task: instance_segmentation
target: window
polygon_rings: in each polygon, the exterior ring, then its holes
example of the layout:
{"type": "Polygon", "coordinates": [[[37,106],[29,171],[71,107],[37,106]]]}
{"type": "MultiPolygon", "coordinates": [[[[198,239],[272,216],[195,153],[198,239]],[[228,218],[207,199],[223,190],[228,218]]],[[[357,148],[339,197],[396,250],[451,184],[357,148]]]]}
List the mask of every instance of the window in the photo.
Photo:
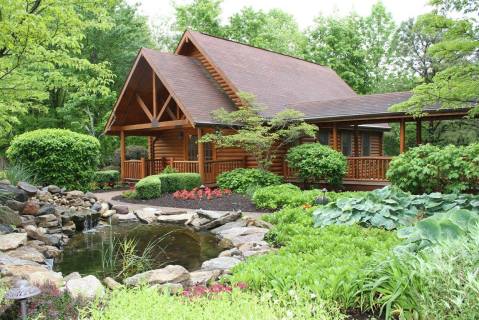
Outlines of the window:
{"type": "Polygon", "coordinates": [[[369,133],[363,133],[362,136],[362,156],[370,156],[370,137],[369,133]]]}
{"type": "Polygon", "coordinates": [[[213,148],[212,143],[208,142],[206,143],[204,143],[205,161],[208,161],[213,160],[213,148]]]}
{"type": "Polygon", "coordinates": [[[323,145],[329,145],[329,131],[327,130],[321,130],[318,132],[318,136],[317,138],[320,144],[321,143],[323,145]]]}
{"type": "Polygon", "coordinates": [[[343,154],[347,156],[351,156],[352,150],[352,136],[350,132],[348,131],[343,131],[341,134],[341,140],[342,150],[343,154]]]}
{"type": "Polygon", "coordinates": [[[191,161],[197,161],[198,159],[198,151],[197,136],[195,135],[189,135],[188,142],[188,160],[191,161]]]}

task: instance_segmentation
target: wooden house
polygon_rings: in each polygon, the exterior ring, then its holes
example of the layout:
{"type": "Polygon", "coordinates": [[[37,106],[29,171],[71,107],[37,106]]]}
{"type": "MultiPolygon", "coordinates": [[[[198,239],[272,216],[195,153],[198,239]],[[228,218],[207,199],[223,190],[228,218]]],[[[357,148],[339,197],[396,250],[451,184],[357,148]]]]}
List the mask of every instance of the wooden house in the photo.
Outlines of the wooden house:
{"type": "MultiPolygon", "coordinates": [[[[203,134],[223,128],[211,116],[211,111],[221,108],[232,111],[241,104],[237,92],[246,92],[254,94],[258,102],[266,106],[265,117],[271,116],[287,107],[295,109],[305,114],[305,121],[318,125],[319,129],[317,137],[306,139],[302,142],[318,141],[344,153],[348,158],[348,172],[344,182],[345,186],[354,189],[370,189],[386,185],[386,172],[391,158],[383,155],[383,133],[389,129],[388,123],[400,122],[400,148],[402,153],[405,149],[405,122],[414,121],[420,126],[420,121],[403,112],[390,112],[389,107],[411,97],[409,92],[367,95],[359,96],[330,68],[289,56],[192,31],[186,31],[178,45],[175,53],[166,53],[145,48],[140,50],[112,112],[105,129],[106,134],[119,135],[121,143],[121,179],[135,181],[145,176],[160,173],[167,164],[182,172],[199,172],[205,184],[213,184],[218,173],[242,167],[251,168],[256,166],[255,159],[239,148],[217,148],[209,143],[196,143],[203,134]],[[125,139],[127,135],[149,136],[149,159],[125,160],[125,139]]],[[[465,116],[467,110],[447,110],[432,108],[423,119],[452,119],[465,116]]],[[[270,169],[290,180],[296,179],[284,160],[287,150],[283,149],[270,169]]],[[[420,130],[417,130],[417,144],[421,143],[420,130]]]]}

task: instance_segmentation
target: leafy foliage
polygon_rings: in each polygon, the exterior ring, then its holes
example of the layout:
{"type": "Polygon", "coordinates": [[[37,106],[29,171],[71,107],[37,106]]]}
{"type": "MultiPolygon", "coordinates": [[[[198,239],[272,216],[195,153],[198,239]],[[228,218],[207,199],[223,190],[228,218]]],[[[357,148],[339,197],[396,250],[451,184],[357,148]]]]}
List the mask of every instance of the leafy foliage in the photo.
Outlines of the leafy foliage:
{"type": "MultiPolygon", "coordinates": [[[[147,158],[148,156],[148,151],[146,147],[138,145],[129,145],[128,147],[127,145],[125,152],[125,156],[126,160],[139,160],[142,158],[147,158]]],[[[114,159],[113,164],[116,166],[120,166],[120,150],[119,148],[114,151],[114,159]]]]}
{"type": "Polygon", "coordinates": [[[396,229],[403,226],[409,226],[417,221],[429,216],[454,209],[467,209],[475,212],[479,212],[479,196],[463,194],[445,194],[435,193],[420,195],[411,195],[394,188],[386,187],[385,188],[373,191],[361,198],[343,198],[322,208],[318,208],[314,213],[315,226],[323,227],[334,224],[348,224],[346,225],[358,224],[383,228],[389,230],[396,229]]]}
{"type": "Polygon", "coordinates": [[[288,166],[297,171],[300,178],[304,181],[317,181],[324,180],[328,183],[334,185],[339,185],[342,181],[342,179],[346,173],[347,165],[346,157],[341,153],[327,146],[317,143],[300,144],[292,148],[288,151],[287,156],[288,166]]]}
{"type": "Polygon", "coordinates": [[[402,189],[416,194],[426,192],[447,192],[474,191],[479,185],[479,144],[476,143],[466,147],[458,147],[450,145],[443,148],[426,144],[410,150],[393,159],[387,173],[387,177],[393,185],[397,186],[402,189]]]}
{"type": "Polygon", "coordinates": [[[140,180],[135,187],[136,191],[135,196],[141,199],[147,199],[158,198],[164,193],[170,193],[182,190],[192,190],[199,187],[201,184],[201,179],[198,173],[172,173],[170,174],[164,174],[148,176],[140,180]]]}
{"type": "Polygon", "coordinates": [[[217,178],[217,183],[220,188],[225,189],[229,189],[236,192],[241,193],[245,193],[255,189],[261,187],[280,184],[282,181],[281,177],[271,172],[259,169],[251,169],[240,168],[227,172],[221,173],[217,178]]]}
{"type": "Polygon", "coordinates": [[[135,188],[135,197],[138,197],[140,199],[150,199],[159,197],[162,193],[161,182],[159,175],[152,175],[154,176],[149,176],[142,179],[136,183],[135,188]]]}
{"type": "Polygon", "coordinates": [[[15,185],[21,181],[27,182],[34,185],[37,184],[38,180],[36,176],[33,171],[22,164],[15,164],[10,165],[4,170],[4,174],[2,179],[7,179],[11,184],[15,185]]]}
{"type": "Polygon", "coordinates": [[[96,171],[94,174],[94,182],[102,186],[108,185],[112,186],[119,181],[120,175],[119,171],[115,170],[104,170],[102,171],[96,171]]]}
{"type": "Polygon", "coordinates": [[[227,125],[233,133],[219,131],[207,134],[201,138],[200,142],[213,142],[219,147],[238,147],[254,157],[260,169],[267,170],[271,165],[279,150],[283,147],[305,136],[314,136],[317,130],[316,126],[307,123],[303,121],[304,114],[298,111],[291,109],[284,109],[269,120],[260,113],[265,107],[257,103],[253,95],[245,93],[238,93],[242,101],[242,106],[235,111],[228,112],[223,108],[213,111],[213,117],[221,123],[227,125]]]}
{"type": "Polygon", "coordinates": [[[72,189],[82,189],[92,181],[93,175],[99,161],[100,150],[100,144],[96,138],[62,129],[40,129],[22,134],[14,138],[7,152],[7,156],[11,162],[22,166],[36,176],[40,184],[53,184],[72,189]]]}

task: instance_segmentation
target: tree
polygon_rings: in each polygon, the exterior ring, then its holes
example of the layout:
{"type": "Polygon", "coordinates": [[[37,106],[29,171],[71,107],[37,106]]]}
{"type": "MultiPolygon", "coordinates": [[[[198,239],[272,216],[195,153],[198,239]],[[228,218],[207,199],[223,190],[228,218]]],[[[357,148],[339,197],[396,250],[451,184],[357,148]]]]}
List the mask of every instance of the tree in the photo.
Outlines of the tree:
{"type": "Polygon", "coordinates": [[[458,108],[471,107],[470,116],[476,116],[479,111],[478,103],[479,95],[479,67],[477,55],[479,47],[479,31],[477,25],[467,15],[470,10],[477,9],[477,1],[465,0],[457,1],[438,0],[434,1],[438,10],[423,16],[425,27],[432,32],[440,32],[442,36],[441,40],[428,48],[427,53],[432,57],[441,61],[441,67],[434,75],[429,83],[423,83],[414,88],[412,97],[407,101],[394,106],[392,110],[404,110],[420,116],[424,109],[433,105],[439,104],[441,108],[458,108]],[[448,10],[455,10],[463,14],[463,18],[455,19],[448,17],[448,10]]]}
{"type": "Polygon", "coordinates": [[[213,116],[217,121],[227,126],[234,133],[219,131],[204,135],[199,142],[213,142],[219,147],[237,147],[241,148],[246,152],[254,156],[260,169],[267,170],[271,165],[274,158],[276,157],[278,150],[296,141],[304,136],[314,136],[317,130],[316,126],[306,123],[302,120],[304,116],[302,113],[291,109],[286,109],[278,113],[273,118],[267,118],[261,114],[265,107],[257,103],[253,95],[246,93],[239,93],[243,105],[233,112],[228,112],[222,108],[214,111],[213,116]]]}
{"type": "Polygon", "coordinates": [[[187,29],[190,29],[206,33],[211,35],[220,36],[224,35],[220,17],[221,13],[221,6],[222,0],[194,0],[191,4],[179,5],[175,5],[176,25],[176,30],[181,33],[187,29]]]}
{"type": "Polygon", "coordinates": [[[297,56],[301,56],[306,39],[292,15],[278,9],[273,9],[267,12],[261,10],[256,11],[251,7],[245,7],[240,12],[235,14],[229,18],[229,25],[226,26],[224,33],[229,39],[254,46],[259,47],[286,54],[297,56]]]}

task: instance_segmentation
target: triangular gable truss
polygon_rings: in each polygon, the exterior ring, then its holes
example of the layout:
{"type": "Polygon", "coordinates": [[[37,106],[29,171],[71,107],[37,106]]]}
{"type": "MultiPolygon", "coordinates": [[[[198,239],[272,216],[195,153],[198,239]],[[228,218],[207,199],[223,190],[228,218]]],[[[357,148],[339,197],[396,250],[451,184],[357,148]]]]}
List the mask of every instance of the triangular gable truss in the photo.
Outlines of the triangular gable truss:
{"type": "Polygon", "coordinates": [[[195,127],[195,124],[191,116],[169,85],[167,80],[161,74],[161,70],[155,70],[153,64],[149,62],[147,57],[143,54],[142,50],[140,50],[130,71],[118,98],[105,128],[106,133],[114,131],[145,130],[159,128],[169,128],[181,126],[195,127]],[[131,82],[134,73],[142,58],[145,60],[151,70],[152,92],[152,105],[149,107],[144,101],[141,95],[137,93],[129,97],[127,105],[130,105],[133,98],[134,98],[141,111],[145,114],[149,122],[147,123],[123,125],[119,126],[115,125],[117,119],[117,111],[121,101],[125,98],[127,89],[131,82]],[[169,94],[167,98],[159,104],[157,95],[158,79],[169,94]],[[172,110],[171,105],[176,105],[176,110],[172,110]]]}

